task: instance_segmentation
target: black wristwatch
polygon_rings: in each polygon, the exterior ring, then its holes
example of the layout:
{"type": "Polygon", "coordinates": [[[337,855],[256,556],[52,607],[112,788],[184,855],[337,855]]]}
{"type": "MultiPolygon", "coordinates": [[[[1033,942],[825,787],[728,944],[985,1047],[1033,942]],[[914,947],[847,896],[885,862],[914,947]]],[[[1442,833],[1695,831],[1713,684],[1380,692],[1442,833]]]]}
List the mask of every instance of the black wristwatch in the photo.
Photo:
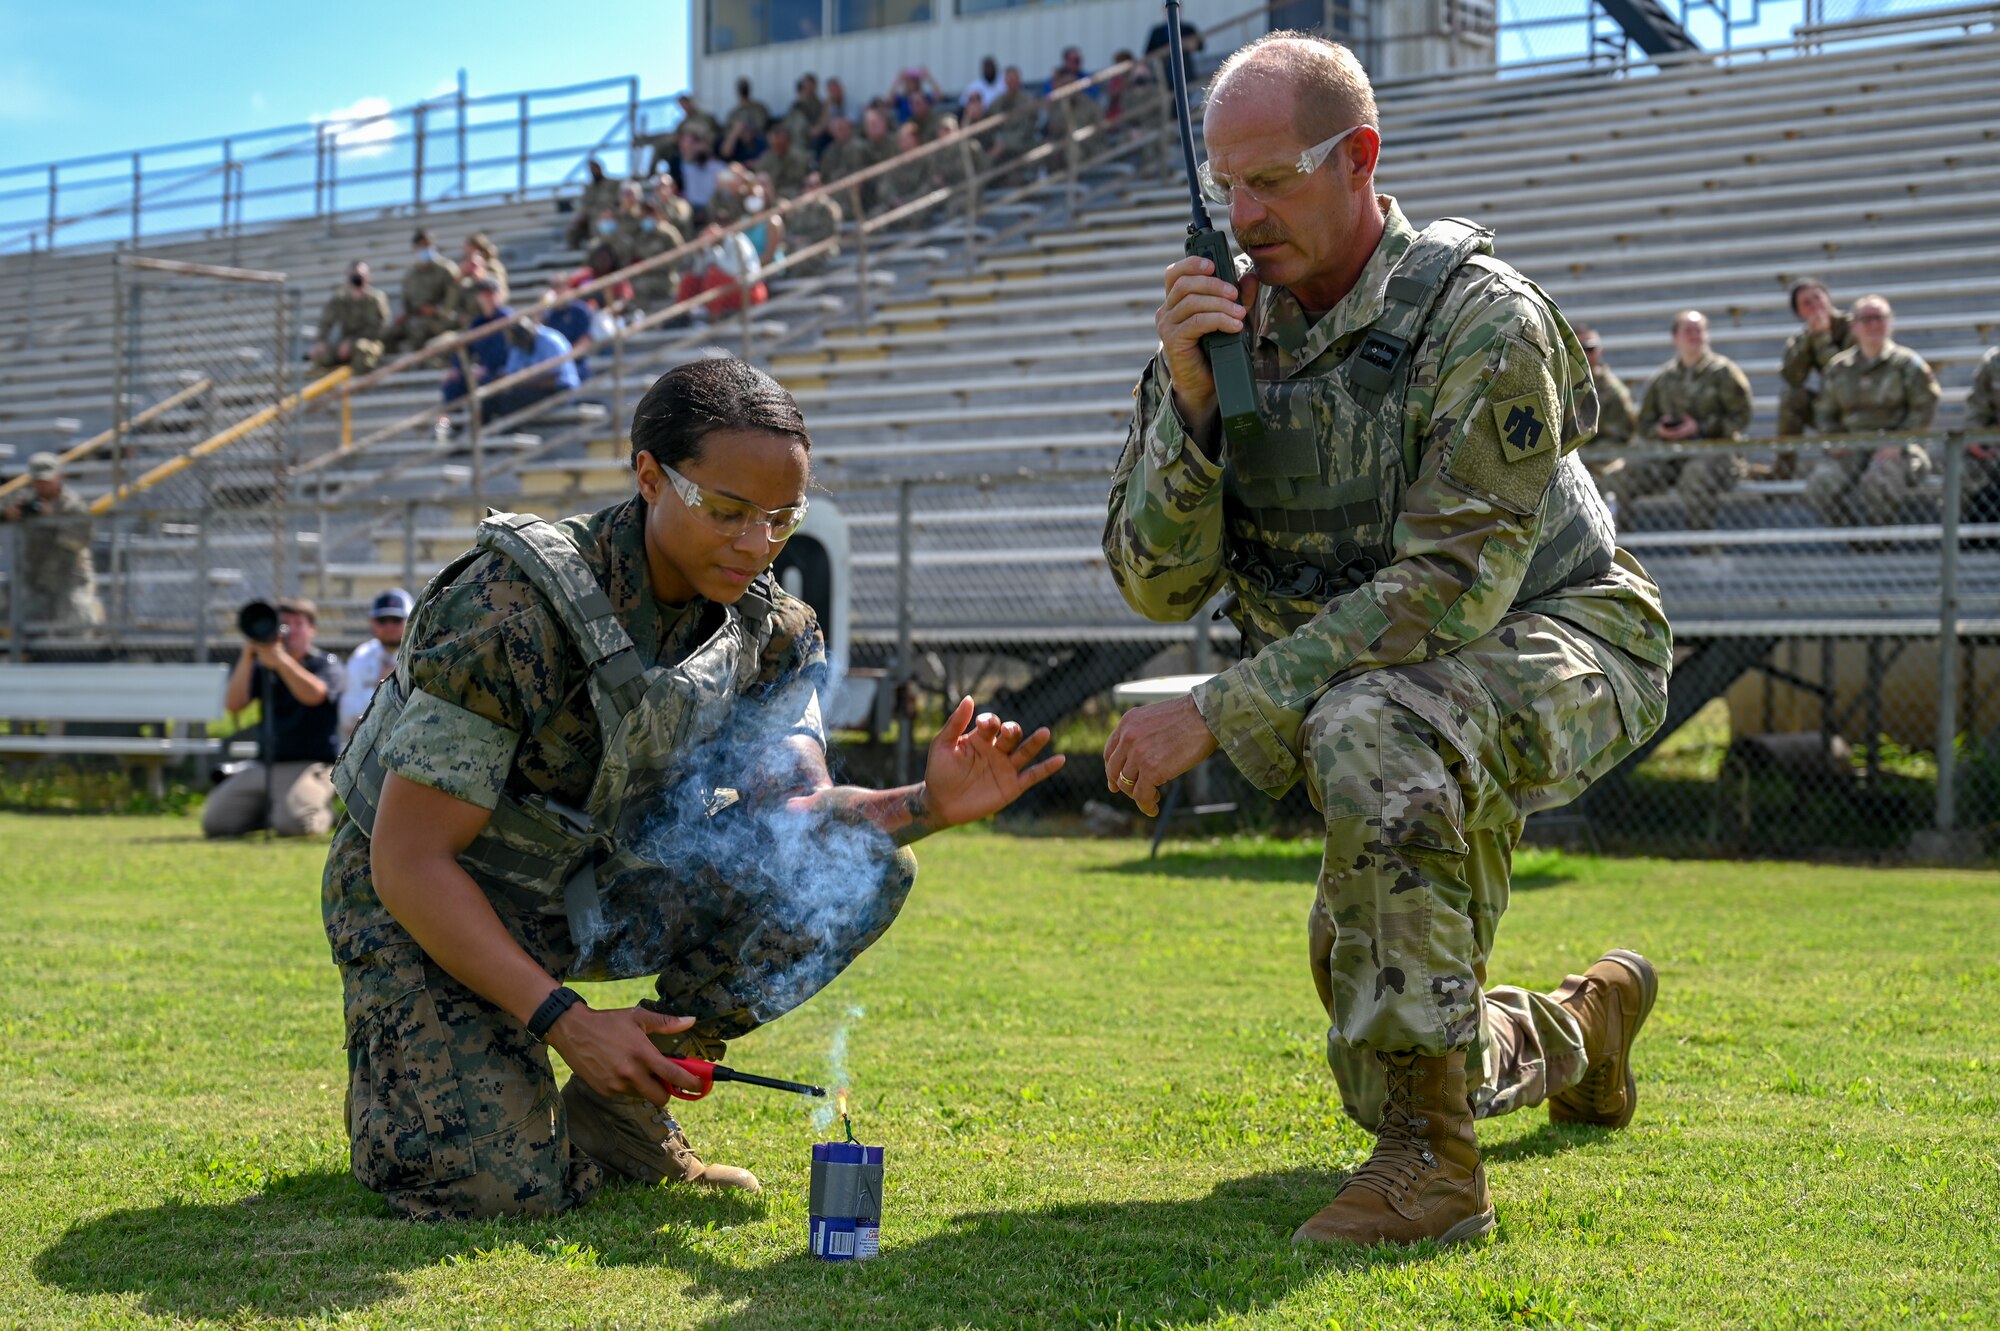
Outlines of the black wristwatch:
{"type": "Polygon", "coordinates": [[[581,996],[566,986],[559,986],[551,992],[532,1014],[527,1024],[528,1032],[539,1041],[546,1042],[548,1033],[559,1018],[573,1006],[585,1003],[581,996]]]}

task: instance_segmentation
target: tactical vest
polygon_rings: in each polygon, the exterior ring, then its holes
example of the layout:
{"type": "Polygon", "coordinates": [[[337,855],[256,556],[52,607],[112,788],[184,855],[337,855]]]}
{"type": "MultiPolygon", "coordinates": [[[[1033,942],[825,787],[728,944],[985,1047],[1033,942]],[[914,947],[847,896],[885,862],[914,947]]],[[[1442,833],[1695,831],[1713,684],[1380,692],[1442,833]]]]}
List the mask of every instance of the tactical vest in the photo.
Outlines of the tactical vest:
{"type": "MultiPolygon", "coordinates": [[[[1420,460],[1404,441],[1405,404],[1416,351],[1437,304],[1455,273],[1470,260],[1492,256],[1492,232],[1462,219],[1444,218],[1421,231],[1386,281],[1383,310],[1347,356],[1325,370],[1312,369],[1288,379],[1257,381],[1265,437],[1249,444],[1226,443],[1224,495],[1227,564],[1243,595],[1256,597],[1296,630],[1341,593],[1363,586],[1392,559],[1393,526],[1420,460]]],[[[1600,576],[1610,569],[1616,539],[1610,516],[1571,445],[1542,504],[1542,532],[1515,605],[1600,576]]],[[[1249,616],[1234,613],[1249,642],[1249,616]]]]}
{"type": "MultiPolygon", "coordinates": [[[[588,669],[587,692],[597,717],[602,748],[600,764],[584,809],[573,809],[544,794],[503,793],[486,827],[457,859],[484,887],[536,913],[567,915],[579,955],[569,978],[612,979],[655,974],[661,967],[658,936],[645,917],[644,898],[677,889],[633,850],[679,768],[722,728],[734,702],[755,681],[770,633],[769,584],[754,583],[711,637],[676,665],[647,667],[566,530],[531,515],[489,512],[473,547],[433,577],[419,601],[426,604],[484,552],[496,551],[513,562],[547,601],[588,669]]],[[[393,677],[383,683],[335,769],[334,783],[356,825],[371,835],[385,776],[382,751],[411,697],[410,653],[403,653],[393,677]]]]}

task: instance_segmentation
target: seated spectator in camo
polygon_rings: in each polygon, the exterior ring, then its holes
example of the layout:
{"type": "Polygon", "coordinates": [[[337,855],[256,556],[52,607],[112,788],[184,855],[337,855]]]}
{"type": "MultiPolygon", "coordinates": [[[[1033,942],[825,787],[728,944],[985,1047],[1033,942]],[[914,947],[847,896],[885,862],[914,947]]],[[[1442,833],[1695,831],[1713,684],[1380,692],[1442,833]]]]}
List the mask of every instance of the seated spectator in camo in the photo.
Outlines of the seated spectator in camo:
{"type": "Polygon", "coordinates": [[[624,267],[630,260],[631,248],[618,212],[614,209],[608,208],[600,211],[593,224],[592,235],[586,253],[586,257],[601,250],[609,253],[612,259],[611,269],[624,267]]]}
{"type": "Polygon", "coordinates": [[[653,202],[662,221],[685,238],[694,231],[692,206],[681,195],[677,183],[671,175],[661,175],[655,182],[653,202]]]}
{"type": "Polygon", "coordinates": [[[458,329],[456,297],[460,276],[458,266],[439,252],[429,231],[419,229],[412,238],[413,260],[402,278],[403,312],[389,334],[388,345],[391,350],[409,351],[419,349],[435,337],[458,329]]]}
{"type": "Polygon", "coordinates": [[[615,207],[619,193],[619,183],[608,176],[602,164],[593,157],[587,162],[588,178],[581,195],[575,204],[571,222],[565,234],[565,244],[571,248],[578,248],[586,242],[593,219],[606,207],[615,207]]]}
{"type": "Polygon", "coordinates": [[[466,238],[460,267],[463,272],[476,271],[496,281],[503,302],[510,296],[510,284],[507,269],[500,257],[497,247],[485,233],[475,232],[466,238]]]}
{"type": "Polygon", "coordinates": [[[270,720],[260,728],[259,759],[236,770],[209,794],[200,818],[205,837],[215,838],[241,836],[268,826],[279,836],[314,836],[328,833],[333,821],[331,767],[338,754],[338,700],[345,680],[341,664],[315,647],[316,605],[306,598],[287,598],[278,603],[281,634],[270,642],[245,641],[227,682],[224,705],[232,713],[269,700],[270,720]]]}
{"type": "MultiPolygon", "coordinates": [[[[584,282],[601,281],[623,267],[614,246],[609,243],[601,243],[592,247],[586,258],[585,269],[581,277],[584,282]]],[[[630,280],[619,280],[599,289],[598,302],[601,309],[615,314],[630,305],[636,295],[630,280]]]]}
{"type": "Polygon", "coordinates": [[[796,144],[789,122],[781,122],[771,127],[768,148],[756,161],[754,169],[761,176],[767,176],[772,180],[777,199],[792,199],[803,191],[805,178],[813,169],[812,156],[796,144]]]}
{"type": "Polygon", "coordinates": [[[845,94],[844,81],[836,76],[826,81],[821,114],[811,129],[806,141],[807,146],[817,159],[832,140],[832,125],[835,120],[852,119],[845,94]]]}
{"type": "MultiPolygon", "coordinates": [[[[1684,310],[1675,315],[1671,329],[1676,355],[1657,370],[1647,385],[1636,423],[1641,435],[1667,442],[1741,439],[1752,418],[1753,404],[1749,380],[1739,366],[1711,350],[1707,317],[1696,310],[1684,310]]],[[[1661,488],[1671,474],[1689,529],[1713,529],[1721,495],[1734,488],[1747,469],[1741,455],[1706,450],[1684,459],[1668,459],[1670,466],[1658,474],[1661,488]]],[[[1630,500],[1652,491],[1629,477],[1619,494],[1630,500]]]]}
{"type": "MultiPolygon", "coordinates": [[[[1836,354],[1827,364],[1814,410],[1815,427],[1824,435],[1921,432],[1930,429],[1941,393],[1929,365],[1916,353],[1892,341],[1893,313],[1885,298],[1873,294],[1856,302],[1851,316],[1855,345],[1836,354]]],[[[1906,520],[1906,500],[1931,471],[1931,456],[1920,442],[1906,440],[1877,447],[1835,449],[1822,457],[1807,473],[1806,498],[1817,515],[1831,526],[1860,521],[1881,525],[1906,520]]]]}
{"type": "Polygon", "coordinates": [[[729,162],[749,162],[764,150],[766,133],[772,117],[767,107],[752,96],[752,84],[748,78],[739,78],[736,84],[737,102],[730,112],[717,150],[720,157],[729,162]]]}
{"type": "MultiPolygon", "coordinates": [[[[639,263],[679,248],[685,239],[681,232],[661,218],[655,205],[648,203],[641,208],[637,232],[630,242],[633,263],[639,263]]],[[[678,286],[678,265],[670,261],[640,274],[634,279],[635,297],[649,310],[670,303],[678,286]]]]}
{"type": "MultiPolygon", "coordinates": [[[[1059,145],[1079,132],[1090,131],[1075,146],[1086,152],[1105,123],[1103,109],[1087,89],[1059,97],[1051,97],[1048,103],[1047,140],[1059,145]]],[[[1078,76],[1060,67],[1051,80],[1052,91],[1060,92],[1078,82],[1078,76]]]]}
{"type": "Polygon", "coordinates": [[[591,298],[579,298],[573,294],[580,275],[585,282],[591,278],[587,270],[579,275],[557,274],[551,281],[546,314],[543,321],[546,327],[560,334],[578,354],[573,362],[579,383],[589,382],[591,372],[588,357],[594,346],[600,313],[591,298]]]}
{"type": "Polygon", "coordinates": [[[499,378],[510,378],[544,365],[549,368],[520,382],[500,389],[482,401],[482,420],[490,421],[517,414],[544,400],[579,388],[582,379],[574,361],[565,359],[573,348],[562,334],[538,322],[532,314],[520,314],[505,326],[504,337],[507,353],[499,378]]]}
{"type": "Polygon", "coordinates": [[[819,161],[819,173],[825,182],[836,182],[868,165],[864,147],[856,135],[853,121],[841,116],[831,122],[830,140],[821,153],[819,161]]]}
{"type": "MultiPolygon", "coordinates": [[[[931,155],[900,163],[878,180],[878,201],[883,208],[892,209],[914,201],[937,187],[931,155]]],[[[915,151],[923,145],[917,123],[907,122],[898,128],[896,140],[896,156],[901,156],[915,151]]]]}
{"type": "Polygon", "coordinates": [[[811,73],[804,73],[795,83],[795,99],[779,121],[787,129],[794,144],[810,155],[807,145],[825,110],[825,105],[819,94],[817,77],[811,73]]]}
{"type": "MultiPolygon", "coordinates": [[[[830,195],[806,199],[787,216],[786,245],[787,253],[795,253],[837,236],[843,216],[839,203],[830,195]]],[[[824,253],[802,260],[789,270],[801,276],[810,276],[824,271],[830,257],[838,252],[837,247],[824,253]]],[[[807,175],[805,192],[809,195],[820,189],[822,181],[818,172],[807,175]]]]}
{"type": "Polygon", "coordinates": [[[477,285],[482,281],[492,282],[501,303],[506,303],[508,292],[506,281],[490,272],[483,254],[475,252],[469,254],[461,264],[460,282],[457,294],[458,323],[461,328],[470,327],[480,319],[482,313],[477,297],[477,285]]]}
{"type": "MultiPolygon", "coordinates": [[[[1630,443],[1636,431],[1636,412],[1629,390],[1603,362],[1600,338],[1593,327],[1578,324],[1574,330],[1585,353],[1598,405],[1597,427],[1585,451],[1586,464],[1606,496],[1626,493],[1625,475],[1640,476],[1649,468],[1663,468],[1671,459],[1637,461],[1606,452],[1630,443]]],[[[1659,479],[1649,489],[1662,489],[1667,482],[1659,479]]]]}
{"type": "Polygon", "coordinates": [[[369,266],[363,260],[350,264],[346,283],[323,304],[309,358],[313,369],[327,372],[341,366],[349,366],[356,375],[368,373],[381,362],[390,325],[390,309],[387,297],[371,285],[369,266]]]}
{"type": "Polygon", "coordinates": [[[722,132],[720,123],[709,113],[701,108],[692,94],[682,94],[676,100],[682,115],[672,129],[647,135],[642,141],[651,151],[646,174],[653,175],[663,171],[672,175],[680,170],[686,150],[683,140],[688,134],[705,143],[712,151],[722,132]]]}
{"type": "Polygon", "coordinates": [[[1113,66],[1126,65],[1126,69],[1115,75],[1101,87],[1106,123],[1119,123],[1129,116],[1136,122],[1157,118],[1160,102],[1151,67],[1145,63],[1136,62],[1132,51],[1121,49],[1114,54],[1113,66]]]}
{"type": "Polygon", "coordinates": [[[1801,324],[1800,330],[1789,337],[1783,351],[1779,376],[1786,387],[1779,400],[1777,431],[1782,436],[1801,436],[1815,424],[1815,406],[1820,390],[1813,380],[1822,376],[1834,356],[1855,344],[1850,317],[1836,307],[1828,289],[1816,279],[1804,278],[1790,288],[1790,305],[1801,324]]]}
{"type": "Polygon", "coordinates": [[[1003,72],[1005,90],[999,99],[989,105],[989,112],[1008,116],[1008,120],[996,129],[989,152],[996,162],[1018,157],[1032,149],[1039,139],[1041,100],[1038,94],[1024,88],[1019,67],[1010,65],[1003,72]]]}
{"type": "Polygon", "coordinates": [[[499,375],[506,361],[508,348],[500,327],[514,317],[514,312],[501,301],[499,283],[483,275],[471,283],[476,314],[468,326],[472,329],[491,328],[491,332],[470,342],[461,349],[458,359],[446,370],[441,387],[442,401],[449,403],[464,397],[468,390],[464,369],[469,365],[476,384],[484,384],[499,375]]]}

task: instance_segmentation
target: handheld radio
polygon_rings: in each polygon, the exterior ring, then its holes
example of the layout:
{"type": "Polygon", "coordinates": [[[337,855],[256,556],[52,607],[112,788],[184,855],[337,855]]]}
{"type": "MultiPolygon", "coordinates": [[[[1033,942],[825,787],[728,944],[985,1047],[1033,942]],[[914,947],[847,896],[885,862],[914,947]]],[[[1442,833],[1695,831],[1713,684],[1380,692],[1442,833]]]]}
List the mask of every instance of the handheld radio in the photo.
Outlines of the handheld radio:
{"type": "MultiPolygon", "coordinates": [[[[1170,76],[1179,116],[1179,132],[1190,192],[1192,215],[1184,248],[1187,255],[1209,259],[1216,276],[1227,282],[1234,280],[1235,270],[1227,238],[1213,227],[1201,192],[1185,84],[1179,0],[1165,0],[1166,20],[1171,47],[1170,76]]],[[[1224,436],[1232,442],[1247,443],[1261,439],[1262,432],[1246,331],[1232,333],[1217,331],[1202,335],[1201,345],[1211,365],[1224,436]]]]}

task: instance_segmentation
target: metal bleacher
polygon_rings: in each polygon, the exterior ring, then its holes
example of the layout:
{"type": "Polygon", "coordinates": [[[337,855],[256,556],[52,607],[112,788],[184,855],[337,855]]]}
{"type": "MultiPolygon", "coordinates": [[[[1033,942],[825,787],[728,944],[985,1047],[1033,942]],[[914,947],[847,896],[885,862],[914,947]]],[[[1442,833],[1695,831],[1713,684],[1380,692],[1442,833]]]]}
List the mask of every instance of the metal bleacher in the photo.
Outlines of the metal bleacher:
{"type": "MultiPolygon", "coordinates": [[[[1973,369],[2000,322],[2000,253],[1990,244],[2000,182],[2000,34],[1958,32],[1814,54],[1790,48],[1677,57],[1620,74],[1576,68],[1391,82],[1379,87],[1385,147],[1379,183],[1416,223],[1456,213],[1494,226],[1500,252],[1602,335],[1611,367],[1637,390],[1670,352],[1668,318],[1689,305],[1710,315],[1715,348],[1744,366],[1756,389],[1755,435],[1772,432],[1781,346],[1796,327],[1784,291],[1800,275],[1821,276],[1843,301],[1876,290],[1896,303],[1898,339],[1927,357],[1945,389],[1940,428],[1955,426],[1973,369]]],[[[983,216],[978,251],[966,253],[949,218],[904,236],[899,259],[871,269],[872,309],[857,319],[851,255],[759,309],[758,356],[797,396],[813,429],[815,468],[851,529],[855,660],[882,663],[904,630],[918,649],[1012,654],[1037,679],[1062,671],[1070,683],[1034,694],[1047,720],[1193,630],[1143,623],[1117,598],[1098,550],[1106,478],[1124,438],[1136,376],[1152,348],[1160,269],[1179,256],[1186,198],[1172,161],[1135,147],[1082,174],[1078,199],[1045,181],[1026,225],[983,216]],[[907,600],[899,626],[898,548],[911,548],[907,600]]],[[[1936,555],[1897,545],[1857,554],[1845,532],[1821,545],[1738,543],[1722,555],[1687,543],[1672,495],[1647,499],[1626,514],[1677,618],[1719,635],[1771,624],[1936,624],[1936,555]]],[[[35,281],[33,332],[0,334],[0,440],[21,455],[106,422],[110,277],[103,254],[0,261],[0,301],[14,308],[35,281]]],[[[335,524],[306,583],[340,616],[336,642],[359,633],[358,610],[377,589],[426,573],[469,541],[476,512],[461,463],[415,432],[372,445],[324,476],[330,493],[363,494],[397,466],[392,493],[422,507],[411,522],[335,524]]],[[[596,507],[630,493],[621,422],[570,405],[487,440],[503,459],[485,478],[484,502],[557,514],[596,507]]],[[[213,240],[161,245],[147,252],[284,271],[318,301],[351,257],[368,257],[391,290],[406,256],[410,217],[390,216],[269,226],[220,255],[213,240]]],[[[426,218],[446,242],[477,228],[498,240],[520,293],[574,262],[546,200],[481,204],[426,218]]],[[[666,364],[736,340],[732,320],[661,334],[635,349],[617,386],[600,360],[589,397],[631,405],[666,364]]],[[[1734,531],[1812,527],[1796,484],[1749,485],[1726,501],[1721,526],[1734,531]]],[[[357,435],[435,401],[434,374],[414,371],[355,401],[357,435]]],[[[1999,554],[1967,552],[1964,613],[2000,621],[1999,554]]],[[[73,479],[88,493],[106,478],[85,467],[73,479]]]]}

